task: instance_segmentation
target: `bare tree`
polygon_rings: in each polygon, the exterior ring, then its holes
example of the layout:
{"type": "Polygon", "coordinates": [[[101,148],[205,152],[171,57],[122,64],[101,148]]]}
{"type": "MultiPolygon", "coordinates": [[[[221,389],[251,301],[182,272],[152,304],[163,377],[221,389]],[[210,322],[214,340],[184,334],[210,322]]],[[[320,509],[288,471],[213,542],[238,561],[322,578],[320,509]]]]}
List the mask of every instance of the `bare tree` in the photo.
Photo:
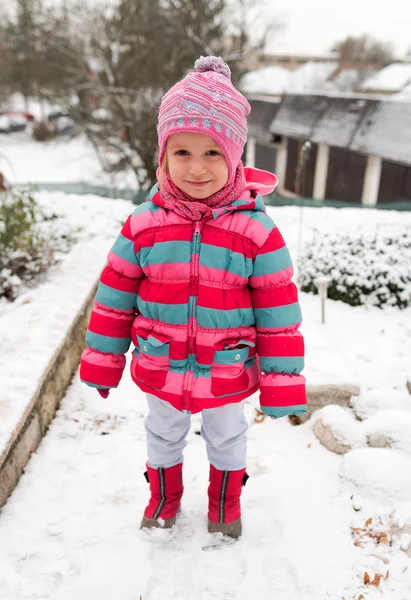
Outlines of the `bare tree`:
{"type": "Polygon", "coordinates": [[[377,40],[367,35],[357,37],[349,36],[342,41],[337,43],[334,48],[338,52],[340,62],[345,63],[349,63],[355,66],[371,65],[377,67],[383,67],[393,61],[394,56],[391,44],[377,40]]]}
{"type": "Polygon", "coordinates": [[[250,64],[255,68],[260,64],[259,56],[265,49],[267,45],[285,25],[278,16],[271,16],[267,14],[267,3],[263,0],[228,0],[225,13],[225,27],[226,35],[223,41],[223,52],[224,56],[231,66],[233,83],[237,83],[244,74],[250,70],[250,64]]]}

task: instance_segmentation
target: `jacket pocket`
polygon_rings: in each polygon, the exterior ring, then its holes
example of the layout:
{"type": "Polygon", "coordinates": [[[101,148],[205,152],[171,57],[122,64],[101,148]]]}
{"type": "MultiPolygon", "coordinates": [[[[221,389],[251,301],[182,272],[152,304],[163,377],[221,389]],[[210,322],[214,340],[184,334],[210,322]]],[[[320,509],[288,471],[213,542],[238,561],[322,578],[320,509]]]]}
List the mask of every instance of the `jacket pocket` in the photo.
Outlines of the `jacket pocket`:
{"type": "Polygon", "coordinates": [[[169,356],[170,348],[170,338],[153,332],[149,332],[138,330],[136,337],[138,357],[134,371],[134,378],[157,390],[163,390],[170,367],[170,360],[169,356]]]}
{"type": "Polygon", "coordinates": [[[243,340],[233,342],[223,342],[215,345],[214,350],[214,359],[211,368],[211,392],[214,397],[219,398],[238,394],[247,391],[249,387],[249,378],[245,366],[246,361],[249,359],[251,354],[254,355],[254,342],[243,340]]]}

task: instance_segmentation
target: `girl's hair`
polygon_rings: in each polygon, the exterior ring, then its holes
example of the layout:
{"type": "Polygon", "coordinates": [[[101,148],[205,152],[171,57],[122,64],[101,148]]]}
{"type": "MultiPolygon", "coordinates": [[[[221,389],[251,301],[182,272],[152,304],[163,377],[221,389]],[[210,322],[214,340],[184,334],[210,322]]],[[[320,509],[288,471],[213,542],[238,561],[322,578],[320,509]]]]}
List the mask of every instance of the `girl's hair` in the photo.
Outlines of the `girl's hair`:
{"type": "Polygon", "coordinates": [[[168,164],[167,153],[165,153],[162,160],[161,166],[164,172],[167,172],[168,170],[168,164]]]}

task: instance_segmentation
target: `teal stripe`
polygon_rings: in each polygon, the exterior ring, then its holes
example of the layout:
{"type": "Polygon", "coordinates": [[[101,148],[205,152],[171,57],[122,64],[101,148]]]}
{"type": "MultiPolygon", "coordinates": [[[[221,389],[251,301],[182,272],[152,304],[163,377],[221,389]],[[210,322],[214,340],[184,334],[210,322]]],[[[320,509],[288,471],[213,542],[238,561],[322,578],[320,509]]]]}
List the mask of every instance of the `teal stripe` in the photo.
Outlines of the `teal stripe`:
{"type": "Polygon", "coordinates": [[[140,353],[143,353],[152,356],[160,357],[164,357],[169,355],[169,343],[163,343],[158,345],[150,343],[149,339],[146,340],[137,335],[137,337],[140,349],[140,353]]]}
{"type": "Polygon", "coordinates": [[[224,310],[206,308],[197,306],[197,317],[198,325],[201,327],[216,329],[231,329],[239,327],[247,327],[253,325],[255,321],[252,307],[251,308],[224,310]]]}
{"type": "Polygon", "coordinates": [[[138,265],[137,257],[134,251],[134,243],[126,238],[120,233],[112,248],[113,253],[118,256],[126,260],[134,265],[138,265]]]}
{"type": "Polygon", "coordinates": [[[248,209],[240,211],[242,215],[243,214],[249,216],[251,220],[259,222],[267,231],[269,234],[273,230],[275,226],[273,220],[264,212],[259,211],[261,210],[254,210],[248,209]]]}
{"type": "Polygon", "coordinates": [[[260,365],[261,371],[266,372],[284,373],[291,374],[299,374],[303,370],[304,366],[304,357],[266,357],[260,356],[260,365]]]}
{"type": "Polygon", "coordinates": [[[150,193],[150,201],[158,191],[158,184],[156,184],[151,188],[150,193]]]}
{"type": "Polygon", "coordinates": [[[97,334],[87,329],[86,337],[86,341],[87,345],[94,349],[104,353],[123,354],[127,352],[131,342],[131,338],[118,338],[97,334]]]}
{"type": "Polygon", "coordinates": [[[139,296],[137,299],[138,309],[145,318],[157,320],[170,324],[188,324],[188,304],[159,304],[161,303],[143,301],[139,296]]]}
{"type": "Polygon", "coordinates": [[[307,405],[294,405],[296,406],[275,407],[271,407],[261,406],[261,410],[265,413],[271,417],[276,418],[280,418],[289,415],[294,415],[299,416],[307,411],[307,405]]]}
{"type": "Polygon", "coordinates": [[[111,386],[107,386],[99,384],[94,384],[87,381],[83,379],[80,379],[81,382],[84,383],[90,387],[98,389],[113,389],[113,387],[111,386]]]}
{"type": "Polygon", "coordinates": [[[133,217],[146,212],[151,212],[156,213],[162,207],[160,207],[155,204],[150,200],[141,204],[133,211],[132,216],[133,217]]]}
{"type": "Polygon", "coordinates": [[[96,301],[104,305],[105,306],[122,310],[134,310],[136,306],[137,294],[133,293],[120,291],[110,287],[101,282],[99,282],[98,288],[96,296],[96,301]]]}
{"type": "Polygon", "coordinates": [[[173,263],[178,262],[185,263],[189,263],[191,258],[191,242],[187,241],[171,241],[169,242],[156,242],[154,246],[150,247],[143,247],[138,253],[138,257],[142,268],[149,265],[173,263]]]}
{"type": "Polygon", "coordinates": [[[264,254],[258,254],[254,263],[253,276],[257,276],[271,274],[280,272],[289,267],[292,266],[292,261],[287,247],[285,245],[283,248],[264,254]]]}
{"type": "Polygon", "coordinates": [[[231,364],[233,365],[244,362],[247,360],[249,352],[249,347],[240,349],[216,351],[214,353],[214,362],[218,364],[224,364],[226,365],[231,364]]]}
{"type": "Polygon", "coordinates": [[[207,267],[216,268],[221,270],[225,270],[231,273],[236,274],[244,278],[249,278],[252,274],[253,267],[251,258],[247,258],[242,254],[237,252],[233,252],[229,249],[204,243],[202,245],[200,256],[200,265],[207,267]]]}
{"type": "Polygon", "coordinates": [[[256,323],[257,327],[266,328],[277,328],[295,325],[301,322],[302,316],[300,306],[298,302],[292,304],[278,307],[254,309],[256,323]]]}

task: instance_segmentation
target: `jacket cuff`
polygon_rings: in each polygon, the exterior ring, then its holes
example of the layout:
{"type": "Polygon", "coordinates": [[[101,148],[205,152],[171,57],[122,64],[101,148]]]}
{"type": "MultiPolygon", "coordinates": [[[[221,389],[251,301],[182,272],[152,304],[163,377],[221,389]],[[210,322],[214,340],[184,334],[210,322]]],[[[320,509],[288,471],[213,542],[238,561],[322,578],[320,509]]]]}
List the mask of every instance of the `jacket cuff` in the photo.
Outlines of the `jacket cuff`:
{"type": "Polygon", "coordinates": [[[126,359],[124,355],[110,354],[105,354],[91,348],[86,348],[82,354],[80,368],[80,377],[81,381],[92,387],[100,388],[114,388],[118,386],[126,363],[126,359]]]}
{"type": "Polygon", "coordinates": [[[305,377],[299,374],[269,373],[262,374],[260,385],[260,403],[262,412],[272,417],[277,418],[283,417],[289,415],[300,415],[307,411],[307,403],[305,377]]]}

